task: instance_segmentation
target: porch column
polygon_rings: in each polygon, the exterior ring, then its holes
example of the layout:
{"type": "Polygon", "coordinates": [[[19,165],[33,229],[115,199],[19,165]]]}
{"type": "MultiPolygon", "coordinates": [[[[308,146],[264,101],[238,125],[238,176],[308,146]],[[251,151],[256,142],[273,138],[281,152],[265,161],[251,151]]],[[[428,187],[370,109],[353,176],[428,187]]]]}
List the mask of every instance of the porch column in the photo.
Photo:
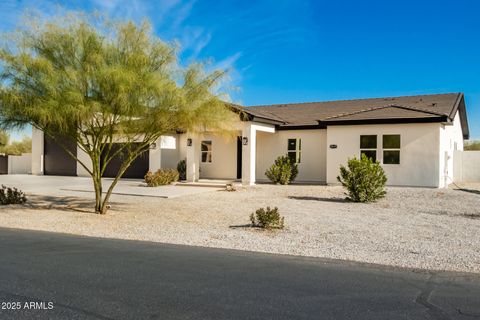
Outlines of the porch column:
{"type": "Polygon", "coordinates": [[[44,159],[44,133],[42,130],[32,127],[32,156],[31,171],[33,175],[44,175],[44,163],[43,165],[44,159]]]}
{"type": "Polygon", "coordinates": [[[246,122],[242,132],[242,185],[255,185],[256,176],[255,172],[256,168],[256,131],[254,126],[250,122],[246,122]]]}
{"type": "Polygon", "coordinates": [[[186,178],[187,182],[197,182],[199,178],[199,168],[200,152],[199,154],[200,147],[198,139],[192,138],[187,138],[186,155],[186,178]]]}

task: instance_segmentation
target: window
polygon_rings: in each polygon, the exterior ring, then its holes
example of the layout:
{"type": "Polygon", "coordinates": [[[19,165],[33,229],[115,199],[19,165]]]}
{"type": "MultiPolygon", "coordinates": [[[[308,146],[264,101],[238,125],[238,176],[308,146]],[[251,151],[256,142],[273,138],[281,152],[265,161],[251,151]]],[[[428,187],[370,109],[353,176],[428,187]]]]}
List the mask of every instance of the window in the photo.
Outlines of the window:
{"type": "Polygon", "coordinates": [[[400,148],[401,144],[400,139],[400,135],[383,135],[383,164],[400,164],[400,148]]]}
{"type": "Polygon", "coordinates": [[[370,158],[374,161],[376,161],[377,138],[377,136],[375,135],[361,135],[360,138],[360,155],[364,155],[369,158],[370,158]]]}
{"type": "Polygon", "coordinates": [[[290,159],[296,163],[300,163],[301,161],[301,139],[288,139],[288,146],[287,151],[288,149],[288,155],[290,159]]]}
{"type": "Polygon", "coordinates": [[[212,141],[202,141],[201,144],[201,159],[202,163],[212,162],[212,141]]]}

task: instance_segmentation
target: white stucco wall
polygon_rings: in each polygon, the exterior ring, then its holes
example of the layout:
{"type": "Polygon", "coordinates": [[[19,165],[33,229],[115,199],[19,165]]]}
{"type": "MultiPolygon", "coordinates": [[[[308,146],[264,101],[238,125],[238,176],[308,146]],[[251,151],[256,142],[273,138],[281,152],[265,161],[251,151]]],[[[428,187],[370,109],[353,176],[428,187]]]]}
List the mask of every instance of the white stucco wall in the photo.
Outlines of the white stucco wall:
{"type": "Polygon", "coordinates": [[[463,135],[459,113],[457,112],[452,123],[453,124],[441,125],[440,128],[440,133],[439,172],[439,187],[446,187],[454,181],[454,162],[455,150],[463,150],[463,135]]]}
{"type": "Polygon", "coordinates": [[[44,132],[34,127],[32,127],[32,148],[31,171],[32,175],[43,175],[44,171],[43,172],[44,165],[43,167],[44,155],[44,132]]]}
{"type": "Polygon", "coordinates": [[[32,154],[30,153],[24,153],[20,155],[8,155],[8,174],[29,174],[31,173],[32,165],[32,154]]]}
{"type": "Polygon", "coordinates": [[[377,135],[377,159],[382,163],[383,159],[382,144],[382,134],[401,134],[400,165],[382,165],[388,178],[387,185],[412,186],[439,187],[439,156],[440,123],[419,123],[415,124],[359,125],[343,126],[328,126],[327,131],[327,183],[336,184],[340,165],[346,165],[348,158],[360,157],[360,135],[377,135]],[[337,144],[336,150],[328,147],[333,144],[337,144]]]}
{"type": "Polygon", "coordinates": [[[458,150],[454,152],[454,182],[480,182],[480,151],[462,151],[458,150]]]}
{"type": "Polygon", "coordinates": [[[257,181],[262,182],[269,180],[265,175],[265,171],[273,164],[275,159],[279,156],[287,154],[288,146],[288,139],[301,139],[301,161],[298,165],[299,172],[295,182],[326,183],[326,152],[327,130],[321,129],[315,130],[280,130],[273,134],[271,133],[257,132],[257,148],[256,175],[257,181]]]}
{"type": "Polygon", "coordinates": [[[178,134],[172,134],[170,135],[162,136],[161,151],[161,164],[162,168],[167,169],[176,169],[177,165],[180,160],[180,149],[181,145],[180,138],[178,134]]]}
{"type": "MultiPolygon", "coordinates": [[[[237,171],[237,143],[236,136],[228,137],[230,136],[222,136],[206,134],[195,140],[199,142],[198,148],[200,148],[200,142],[203,140],[207,140],[212,141],[212,162],[207,162],[203,163],[200,158],[200,178],[213,179],[236,179],[237,171]]],[[[200,155],[201,157],[201,150],[200,155]]]]}

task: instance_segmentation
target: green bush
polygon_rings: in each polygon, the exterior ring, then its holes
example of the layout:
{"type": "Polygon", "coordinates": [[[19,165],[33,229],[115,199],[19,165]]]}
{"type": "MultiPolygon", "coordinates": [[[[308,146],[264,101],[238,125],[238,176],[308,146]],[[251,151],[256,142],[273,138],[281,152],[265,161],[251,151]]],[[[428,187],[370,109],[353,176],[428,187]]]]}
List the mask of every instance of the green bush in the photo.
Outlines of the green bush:
{"type": "Polygon", "coordinates": [[[160,169],[153,173],[150,171],[144,176],[146,184],[150,187],[154,187],[162,185],[167,185],[172,183],[178,181],[179,177],[179,174],[177,170],[173,169],[160,169]]]}
{"type": "Polygon", "coordinates": [[[267,209],[261,208],[255,211],[257,212],[251,214],[250,219],[253,227],[258,227],[268,229],[274,228],[283,229],[284,227],[284,217],[281,217],[278,211],[278,208],[271,209],[270,207],[265,208],[267,209]]]}
{"type": "Polygon", "coordinates": [[[2,205],[17,204],[21,204],[26,203],[27,199],[24,193],[16,188],[12,188],[2,185],[0,189],[0,204],[2,205]]]}
{"type": "Polygon", "coordinates": [[[273,183],[285,185],[290,183],[294,181],[298,173],[298,167],[296,163],[287,155],[283,156],[279,156],[274,163],[265,173],[265,174],[273,183]]]}
{"type": "Polygon", "coordinates": [[[343,166],[340,167],[340,175],[337,179],[347,190],[347,199],[356,202],[373,202],[384,197],[386,193],[385,186],[387,179],[383,169],[378,161],[375,162],[371,159],[362,154],[361,159],[354,158],[348,160],[347,169],[343,166]]]}
{"type": "Polygon", "coordinates": [[[177,165],[177,170],[179,174],[179,180],[186,180],[186,160],[181,160],[177,165]]]}

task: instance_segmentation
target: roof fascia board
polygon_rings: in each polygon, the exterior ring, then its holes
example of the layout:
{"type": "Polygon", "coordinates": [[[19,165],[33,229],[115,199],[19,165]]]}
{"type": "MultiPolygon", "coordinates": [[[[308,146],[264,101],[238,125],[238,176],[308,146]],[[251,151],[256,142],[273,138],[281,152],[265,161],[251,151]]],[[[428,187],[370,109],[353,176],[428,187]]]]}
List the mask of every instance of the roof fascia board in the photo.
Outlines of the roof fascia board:
{"type": "Polygon", "coordinates": [[[325,124],[326,126],[345,125],[352,125],[375,124],[394,124],[417,123],[425,123],[446,122],[449,120],[448,116],[439,116],[437,117],[413,118],[401,118],[379,119],[373,119],[351,120],[347,120],[325,121],[319,121],[319,124],[325,124]]]}

